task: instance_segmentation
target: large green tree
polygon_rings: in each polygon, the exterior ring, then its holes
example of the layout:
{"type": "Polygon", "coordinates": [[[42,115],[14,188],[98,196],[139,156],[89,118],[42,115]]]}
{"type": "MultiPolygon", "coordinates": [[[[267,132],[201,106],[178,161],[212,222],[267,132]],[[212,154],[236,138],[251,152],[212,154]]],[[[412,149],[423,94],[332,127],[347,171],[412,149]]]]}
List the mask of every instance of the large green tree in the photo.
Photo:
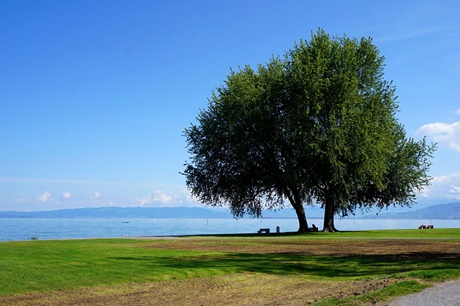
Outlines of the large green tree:
{"type": "Polygon", "coordinates": [[[186,184],[193,194],[206,204],[214,206],[229,205],[234,217],[241,217],[246,213],[257,217],[261,216],[262,209],[282,208],[286,202],[290,203],[298,216],[300,232],[309,231],[304,209],[305,204],[320,203],[325,209],[324,231],[335,231],[334,216],[352,214],[356,209],[377,206],[381,208],[394,204],[407,205],[414,201],[414,191],[429,183],[427,173],[432,146],[406,138],[404,130],[395,117],[397,106],[392,85],[383,78],[383,59],[369,37],[358,40],[345,37],[331,37],[320,29],[309,41],[301,41],[281,58],[271,58],[267,64],[258,66],[256,70],[248,67],[231,72],[224,85],[216,89],[210,98],[208,108],[200,111],[197,122],[185,130],[191,160],[185,165],[186,184]]]}
{"type": "Polygon", "coordinates": [[[415,191],[429,183],[428,170],[433,146],[427,145],[424,139],[418,142],[406,137],[403,127],[398,122],[395,116],[398,106],[396,102],[395,89],[392,84],[384,79],[384,57],[379,55],[379,51],[370,38],[352,39],[345,36],[332,38],[321,30],[308,42],[302,41],[289,52],[289,61],[290,81],[295,89],[300,103],[306,104],[307,116],[314,119],[314,123],[307,128],[312,134],[311,143],[313,147],[311,153],[314,157],[314,177],[315,185],[311,191],[315,200],[325,208],[324,231],[336,231],[334,224],[334,214],[345,216],[354,212],[357,207],[364,208],[375,206],[382,208],[391,205],[409,205],[415,201],[415,191]]]}

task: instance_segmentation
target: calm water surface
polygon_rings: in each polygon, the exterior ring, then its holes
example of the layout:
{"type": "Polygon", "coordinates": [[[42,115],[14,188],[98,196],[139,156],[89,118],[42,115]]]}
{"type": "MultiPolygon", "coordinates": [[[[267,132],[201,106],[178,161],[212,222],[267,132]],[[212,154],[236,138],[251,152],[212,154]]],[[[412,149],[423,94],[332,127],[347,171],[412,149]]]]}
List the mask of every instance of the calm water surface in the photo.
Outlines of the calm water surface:
{"type": "MultiPolygon", "coordinates": [[[[7,241],[28,240],[32,238],[41,240],[48,239],[88,238],[111,237],[156,236],[183,235],[212,234],[248,233],[256,233],[259,228],[270,228],[274,233],[279,225],[281,232],[292,232],[298,229],[298,219],[241,219],[237,220],[231,219],[157,219],[139,218],[129,219],[107,218],[0,218],[0,241],[7,241]]],[[[432,224],[438,228],[460,228],[460,220],[380,220],[358,219],[336,219],[336,227],[341,230],[403,229],[415,229],[421,224],[432,224]]],[[[308,219],[309,225],[314,224],[321,229],[323,219],[308,219]]]]}

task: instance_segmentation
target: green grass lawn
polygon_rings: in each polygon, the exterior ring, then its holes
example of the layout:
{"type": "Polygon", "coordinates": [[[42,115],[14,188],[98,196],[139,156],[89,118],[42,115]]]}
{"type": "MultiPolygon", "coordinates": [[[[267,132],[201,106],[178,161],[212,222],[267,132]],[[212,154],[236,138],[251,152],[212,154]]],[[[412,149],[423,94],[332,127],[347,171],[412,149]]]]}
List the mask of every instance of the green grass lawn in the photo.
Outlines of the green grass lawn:
{"type": "MultiPolygon", "coordinates": [[[[0,294],[23,293],[38,291],[48,291],[111,284],[133,282],[145,282],[194,277],[214,274],[213,269],[192,269],[186,270],[172,264],[176,258],[186,258],[198,254],[194,252],[167,250],[154,250],[137,247],[147,241],[116,239],[97,239],[91,240],[33,241],[0,243],[0,277],[1,281],[0,294]]],[[[216,271],[220,273],[226,273],[226,271],[216,271]]]]}
{"type": "MultiPolygon", "coordinates": [[[[269,235],[225,235],[190,238],[200,240],[203,244],[225,243],[231,245],[265,246],[280,243],[292,245],[307,241],[326,241],[353,244],[357,242],[402,239],[409,241],[452,242],[459,250],[457,258],[439,256],[436,260],[426,260],[422,258],[399,258],[392,256],[369,256],[365,254],[357,256],[310,256],[293,253],[267,253],[263,254],[222,251],[184,250],[147,247],[165,242],[162,240],[110,239],[67,240],[7,242],[0,243],[0,295],[21,294],[35,292],[49,292],[59,290],[138,282],[138,283],[206,277],[244,272],[300,276],[309,279],[333,281],[376,279],[400,279],[399,288],[404,288],[403,293],[420,290],[425,287],[416,280],[436,281],[460,278],[460,229],[435,229],[433,230],[398,230],[321,233],[269,235]]],[[[398,286],[390,286],[386,292],[373,294],[399,295],[398,286]]]]}

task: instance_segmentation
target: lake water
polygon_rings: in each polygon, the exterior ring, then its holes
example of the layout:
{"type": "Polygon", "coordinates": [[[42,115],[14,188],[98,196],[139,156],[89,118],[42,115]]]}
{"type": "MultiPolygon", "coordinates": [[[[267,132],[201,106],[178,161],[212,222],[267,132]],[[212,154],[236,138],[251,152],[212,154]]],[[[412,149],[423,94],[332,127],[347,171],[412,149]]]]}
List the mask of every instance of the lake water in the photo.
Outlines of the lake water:
{"type": "MultiPolygon", "coordinates": [[[[41,240],[52,239],[90,238],[107,237],[161,236],[180,235],[221,234],[244,233],[256,233],[259,228],[270,228],[274,233],[279,225],[281,232],[292,232],[298,229],[298,219],[241,219],[237,220],[231,219],[155,219],[142,218],[128,219],[106,218],[0,218],[0,241],[10,241],[27,240],[34,238],[41,240]]],[[[364,230],[387,229],[415,229],[421,224],[433,224],[435,228],[460,228],[460,220],[396,220],[374,219],[336,219],[336,227],[340,230],[364,230]]],[[[323,219],[308,219],[309,227],[313,224],[322,229],[323,219]]]]}

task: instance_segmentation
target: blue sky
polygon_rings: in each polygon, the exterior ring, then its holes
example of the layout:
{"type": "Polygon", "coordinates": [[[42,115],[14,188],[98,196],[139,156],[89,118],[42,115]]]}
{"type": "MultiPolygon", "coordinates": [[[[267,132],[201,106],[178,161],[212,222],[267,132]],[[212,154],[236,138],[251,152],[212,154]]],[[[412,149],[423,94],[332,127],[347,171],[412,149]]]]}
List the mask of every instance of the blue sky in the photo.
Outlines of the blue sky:
{"type": "Polygon", "coordinates": [[[406,129],[408,136],[418,138],[425,136],[439,144],[431,171],[433,185],[424,190],[419,199],[460,199],[460,18],[460,1],[200,1],[56,0],[16,1],[0,0],[0,210],[45,210],[66,208],[112,206],[182,206],[199,205],[186,190],[184,177],[179,173],[188,157],[183,130],[194,121],[200,109],[205,108],[213,89],[222,84],[231,69],[239,66],[263,64],[273,55],[281,55],[301,39],[309,39],[312,31],[322,28],[331,35],[347,35],[353,37],[372,37],[386,59],[385,78],[394,82],[400,107],[397,117],[406,129]]]}

